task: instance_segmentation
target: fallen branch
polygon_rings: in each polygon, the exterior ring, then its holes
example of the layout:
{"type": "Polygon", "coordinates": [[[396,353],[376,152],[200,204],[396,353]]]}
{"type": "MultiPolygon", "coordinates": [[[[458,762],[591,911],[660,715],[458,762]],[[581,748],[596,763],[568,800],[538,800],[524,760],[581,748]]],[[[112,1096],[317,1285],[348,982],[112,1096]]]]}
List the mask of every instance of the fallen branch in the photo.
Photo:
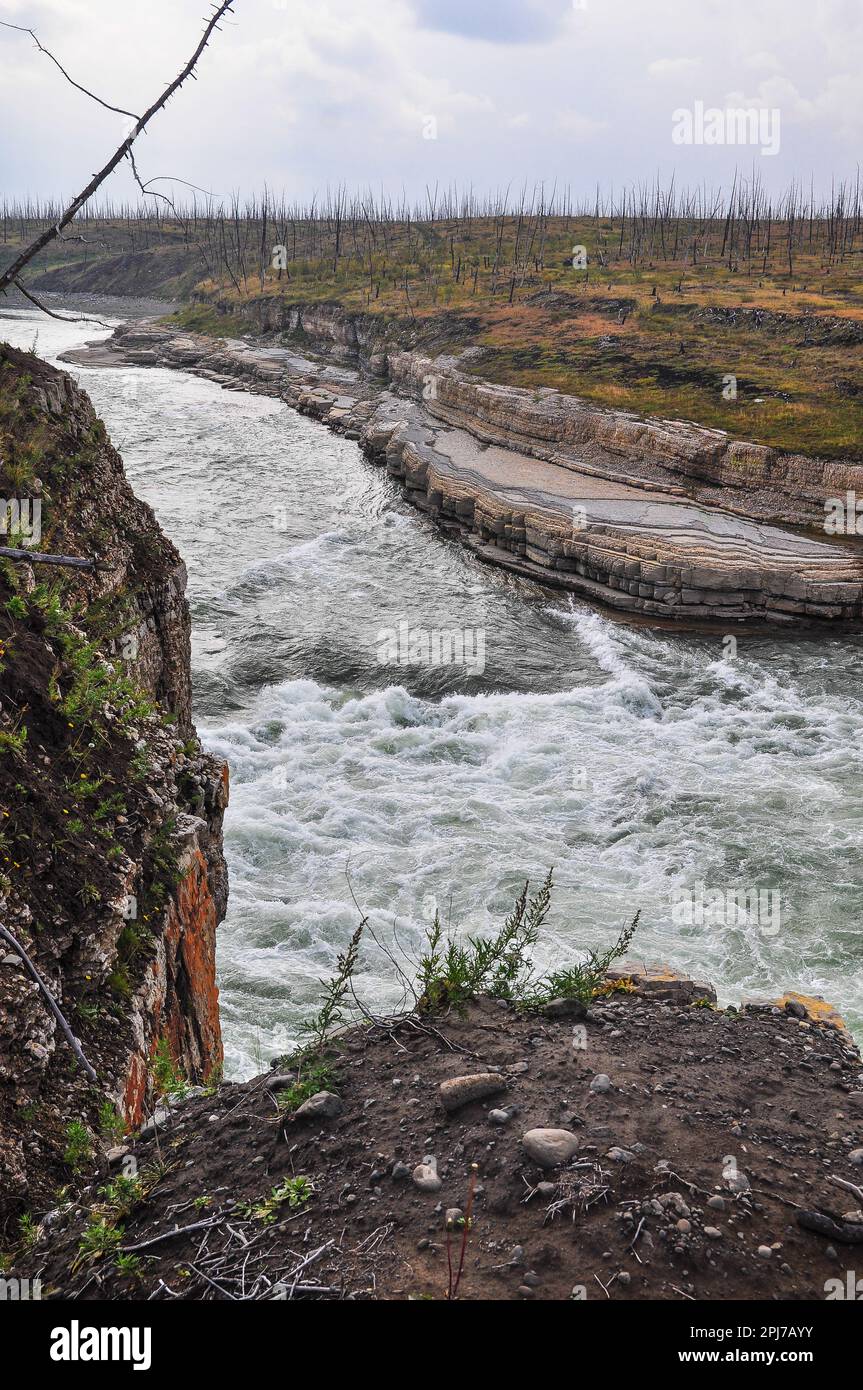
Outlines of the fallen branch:
{"type": "Polygon", "coordinates": [[[804,1229],[844,1244],[863,1244],[863,1222],[839,1221],[821,1212],[801,1210],[797,1216],[798,1225],[804,1229]]]}
{"type": "Polygon", "coordinates": [[[839,1177],[836,1175],[832,1174],[826,1179],[830,1182],[855,1196],[863,1204],[863,1188],[839,1177]]]}
{"type": "Polygon", "coordinates": [[[79,1064],[93,1085],[99,1085],[98,1077],[89,1063],[71,1029],[49,989],[24,947],[18,941],[11,931],[0,924],[0,935],[16,952],[26,967],[29,973],[39,987],[50,1009],[57,1021],[79,1064]]]}
{"type": "Polygon", "coordinates": [[[122,1253],[135,1253],[171,1239],[199,1230],[207,1229],[224,1223],[226,1217],[215,1217],[183,1227],[175,1226],[172,1230],[163,1233],[146,1241],[131,1245],[118,1247],[122,1253]]]}
{"type": "Polygon", "coordinates": [[[92,570],[96,570],[96,561],[89,559],[52,554],[23,549],[0,547],[0,557],[30,563],[38,563],[92,570]]]}

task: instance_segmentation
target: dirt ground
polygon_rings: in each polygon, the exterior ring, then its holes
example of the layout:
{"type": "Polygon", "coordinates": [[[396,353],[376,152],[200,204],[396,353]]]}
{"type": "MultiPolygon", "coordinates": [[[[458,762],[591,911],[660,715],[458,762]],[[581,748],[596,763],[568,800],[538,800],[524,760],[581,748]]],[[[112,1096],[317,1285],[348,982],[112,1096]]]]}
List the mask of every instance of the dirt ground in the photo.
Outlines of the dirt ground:
{"type": "MultiPolygon", "coordinates": [[[[15,1273],[43,1279],[45,1295],[91,1299],[349,1298],[370,1299],[555,1300],[824,1299],[826,1282],[844,1276],[857,1254],[851,1244],[800,1227],[801,1210],[850,1221],[863,1202],[831,1177],[859,1187],[863,1173],[848,1157],[863,1141],[863,1080],[859,1056],[846,1035],[778,1010],[733,1012],[621,993],[592,1006],[587,1018],[522,1016],[498,1001],[481,1000],[463,1017],[358,1029],[343,1037],[335,1075],[341,1112],[331,1118],[286,1117],[278,1110],[276,1073],[185,1099],[153,1134],[110,1160],[142,1175],[148,1194],[122,1221],[122,1248],[140,1263],[131,1278],[118,1268],[115,1252],[82,1262],[78,1244],[108,1170],[49,1217],[15,1273]],[[536,1127],[571,1131],[576,1152],[565,1165],[542,1170],[523,1148],[522,1136],[536,1127]],[[501,1091],[447,1113],[438,1089],[449,1077],[498,1071],[501,1091]],[[293,1210],[288,1200],[265,1205],[274,1188],[297,1176],[310,1180],[312,1195],[293,1210]],[[413,1170],[433,1158],[440,1189],[420,1191],[413,1170]],[[465,1221],[472,1182],[475,1186],[471,1222],[465,1221]]],[[[844,1225],[840,1233],[863,1241],[863,1225],[844,1225]]]]}

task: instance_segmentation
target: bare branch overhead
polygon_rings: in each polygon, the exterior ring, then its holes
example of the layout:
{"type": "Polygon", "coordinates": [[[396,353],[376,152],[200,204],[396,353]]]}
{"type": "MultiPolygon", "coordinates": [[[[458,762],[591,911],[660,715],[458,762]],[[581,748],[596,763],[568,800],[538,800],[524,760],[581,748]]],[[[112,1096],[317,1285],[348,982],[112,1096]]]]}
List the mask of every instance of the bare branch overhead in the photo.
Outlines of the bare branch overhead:
{"type": "Polygon", "coordinates": [[[51,60],[71,85],[108,110],[128,116],[135,120],[139,119],[138,114],[109,104],[74,80],[59,61],[54,54],[44,47],[32,29],[12,24],[6,21],[0,21],[0,27],[6,27],[31,36],[38,50],[51,60]]]}
{"type": "Polygon", "coordinates": [[[106,164],[68,206],[56,224],[45,229],[0,276],[0,293],[17,282],[23,268],[61,233],[130,151],[136,139],[146,128],[151,120],[190,77],[220,20],[233,8],[237,0],[222,0],[206,25],[204,32],[193,54],[179,74],[140,118],[135,117],[136,125],[106,164]]]}

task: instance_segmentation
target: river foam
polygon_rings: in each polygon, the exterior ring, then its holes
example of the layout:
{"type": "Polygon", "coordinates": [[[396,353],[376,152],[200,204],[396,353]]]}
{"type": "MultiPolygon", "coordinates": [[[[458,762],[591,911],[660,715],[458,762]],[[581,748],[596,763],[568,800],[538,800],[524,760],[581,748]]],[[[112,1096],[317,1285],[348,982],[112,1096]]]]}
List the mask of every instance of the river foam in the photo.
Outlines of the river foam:
{"type": "MultiPolygon", "coordinates": [[[[861,761],[863,645],[858,637],[738,636],[737,652],[720,638],[630,626],[477,562],[410,509],[393,483],[363,460],[355,445],[274,403],[165,370],[76,371],[122,450],[133,486],[153,506],[189,566],[196,715],[203,737],[232,767],[232,800],[225,827],[232,896],[218,948],[229,1074],[246,1074],[292,1044],[363,912],[371,927],[357,986],[374,1008],[396,1007],[435,908],[459,930],[479,932],[499,925],[525,876],[538,880],[553,865],[557,889],[541,960],[557,965],[588,945],[606,945],[638,909],[643,914],[634,952],[713,980],[725,1001],[791,987],[825,995],[863,1032],[861,761]],[[487,659],[481,674],[451,668],[381,667],[375,651],[379,631],[403,620],[432,629],[456,626],[485,631],[487,659]],[[675,892],[706,889],[779,891],[781,928],[750,917],[719,924],[675,921],[675,892]]],[[[41,347],[50,354],[95,335],[80,325],[40,325],[41,347]]],[[[30,346],[36,315],[0,321],[0,331],[30,346]]]]}

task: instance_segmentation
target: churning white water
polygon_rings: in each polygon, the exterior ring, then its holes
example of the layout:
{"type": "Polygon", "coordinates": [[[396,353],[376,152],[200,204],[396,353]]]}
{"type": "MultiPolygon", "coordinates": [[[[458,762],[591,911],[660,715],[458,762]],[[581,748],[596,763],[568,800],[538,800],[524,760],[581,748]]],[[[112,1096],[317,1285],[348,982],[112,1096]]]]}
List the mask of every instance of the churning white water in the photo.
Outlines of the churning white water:
{"type": "MultiPolygon", "coordinates": [[[[391,958],[414,959],[435,906],[461,930],[480,931],[499,924],[522,881],[554,866],[557,889],[542,960],[559,963],[586,945],[607,945],[638,908],[643,916],[635,953],[712,979],[725,1001],[794,987],[830,998],[859,1032],[863,1028],[861,722],[862,639],[855,637],[739,637],[736,658],[727,656],[721,637],[661,632],[624,625],[575,602],[481,565],[410,508],[394,485],[351,444],[272,400],[230,392],[178,372],[74,369],[121,449],[133,486],[153,507],[188,563],[194,628],[196,715],[202,736],[232,767],[232,800],[225,827],[232,896],[219,947],[224,1031],[231,1075],[247,1073],[290,1045],[363,911],[374,934],[363,955],[359,989],[373,1005],[397,1005],[403,996],[391,958]],[[402,621],[426,629],[468,628],[485,632],[485,670],[384,666],[378,662],[378,634],[402,621]],[[730,915],[723,921],[675,920],[673,894],[704,890],[778,892],[782,918],[730,915]]],[[[0,320],[0,337],[29,348],[38,325],[40,354],[49,357],[98,333],[24,312],[0,320]]]]}

